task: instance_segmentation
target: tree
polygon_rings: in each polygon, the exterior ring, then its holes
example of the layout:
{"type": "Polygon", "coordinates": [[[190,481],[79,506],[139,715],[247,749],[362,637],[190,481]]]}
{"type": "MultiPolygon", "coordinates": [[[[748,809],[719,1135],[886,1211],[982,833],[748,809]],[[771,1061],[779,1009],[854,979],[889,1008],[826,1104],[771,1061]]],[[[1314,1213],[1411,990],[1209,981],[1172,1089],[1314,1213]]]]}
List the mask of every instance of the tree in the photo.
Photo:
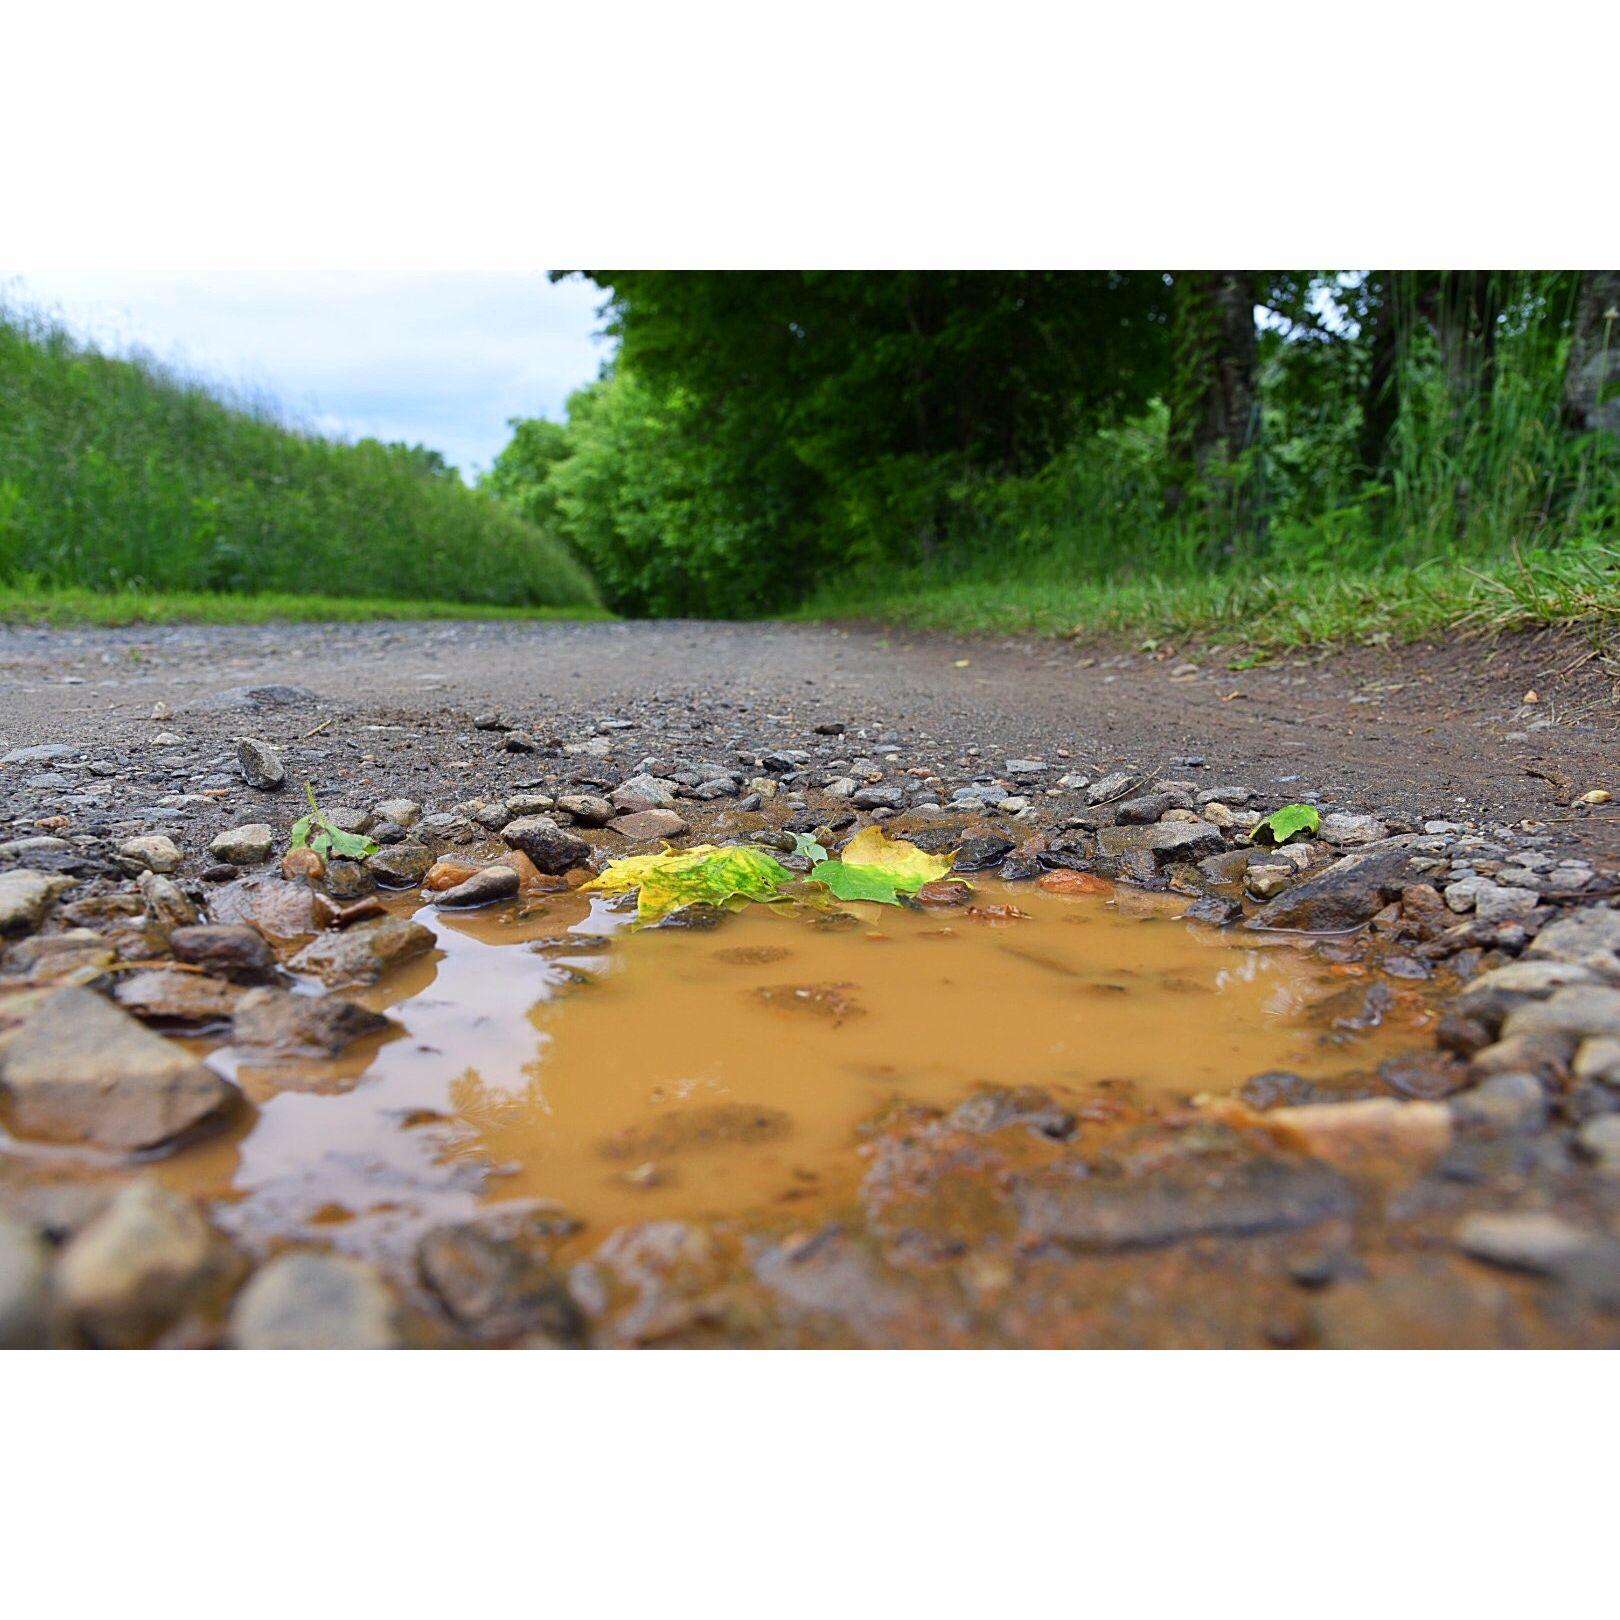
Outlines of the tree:
{"type": "Polygon", "coordinates": [[[1169,453],[1172,470],[1165,503],[1172,514],[1182,508],[1196,485],[1208,506],[1226,505],[1233,527],[1242,522],[1241,482],[1230,485],[1231,499],[1219,502],[1209,492],[1209,481],[1233,466],[1254,441],[1257,418],[1255,312],[1257,275],[1251,271],[1195,271],[1177,273],[1174,279],[1171,356],[1169,453]]]}
{"type": "Polygon", "coordinates": [[[1575,432],[1607,431],[1620,433],[1620,270],[1581,272],[1563,391],[1563,410],[1566,423],[1575,432]]]}

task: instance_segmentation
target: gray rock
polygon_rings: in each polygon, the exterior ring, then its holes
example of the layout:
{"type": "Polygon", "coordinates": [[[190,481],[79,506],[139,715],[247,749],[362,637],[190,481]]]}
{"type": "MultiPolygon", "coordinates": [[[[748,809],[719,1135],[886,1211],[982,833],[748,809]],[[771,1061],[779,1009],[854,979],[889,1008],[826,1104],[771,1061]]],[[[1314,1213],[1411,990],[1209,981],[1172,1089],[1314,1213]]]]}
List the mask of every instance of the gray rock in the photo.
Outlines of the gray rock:
{"type": "Polygon", "coordinates": [[[538,1245],[516,1243],[497,1230],[486,1230],[479,1224],[469,1223],[430,1230],[418,1247],[417,1262],[422,1281],[458,1327],[483,1339],[500,1339],[538,1336],[550,1345],[577,1345],[584,1339],[584,1322],[578,1306],[538,1245]]]}
{"type": "Polygon", "coordinates": [[[388,916],[337,932],[320,935],[294,957],[291,965],[296,971],[317,974],[327,986],[374,983],[388,971],[435,948],[433,931],[412,920],[388,916]]]}
{"type": "Polygon", "coordinates": [[[209,845],[210,853],[217,859],[235,865],[256,865],[268,860],[274,847],[274,834],[270,824],[254,823],[244,825],[218,834],[209,845]]]}
{"type": "Polygon", "coordinates": [[[1322,840],[1337,847],[1356,846],[1377,842],[1388,836],[1389,830],[1386,824],[1369,814],[1334,812],[1322,818],[1318,834],[1322,840]]]}
{"type": "Polygon", "coordinates": [[[231,1313],[230,1336],[233,1344],[242,1349],[395,1349],[405,1342],[401,1310],[392,1292],[372,1267],[360,1261],[332,1254],[300,1252],[281,1255],[260,1268],[241,1292],[231,1313]]]}
{"type": "Polygon", "coordinates": [[[1545,1128],[1549,1113],[1547,1093],[1534,1074],[1521,1071],[1495,1073],[1472,1089],[1453,1098],[1449,1105],[1458,1120],[1501,1132],[1534,1132],[1545,1128]]]}
{"type": "Polygon", "coordinates": [[[1525,1035],[1548,1034],[1567,1036],[1577,1041],[1589,1037],[1620,1037],[1620,989],[1596,984],[1582,984],[1558,989],[1544,1001],[1532,1002],[1514,1009],[1507,1016],[1502,1027],[1504,1039],[1525,1035]]]}
{"type": "Polygon", "coordinates": [[[327,893],[335,899],[342,901],[354,900],[372,892],[375,886],[373,877],[364,865],[357,861],[344,859],[328,860],[323,880],[327,893]]]}
{"type": "Polygon", "coordinates": [[[86,1143],[117,1151],[132,1152],[158,1147],[225,1115],[240,1101],[237,1092],[189,1051],[153,1033],[97,993],[66,987],[42,999],[0,1052],[0,1085],[10,1098],[13,1127],[21,1134],[64,1143],[86,1143]]]}
{"type": "Polygon", "coordinates": [[[119,845],[118,853],[127,870],[135,871],[144,870],[162,874],[171,873],[179,868],[184,858],[182,852],[166,834],[136,836],[126,840],[119,845]]]}
{"type": "Polygon", "coordinates": [[[1006,774],[1015,777],[1020,776],[1037,775],[1045,772],[1048,768],[1044,761],[1032,759],[1007,759],[1004,765],[1006,774]]]}
{"type": "Polygon", "coordinates": [[[1176,807],[1173,795],[1153,792],[1120,802],[1116,810],[1117,819],[1120,825],[1147,825],[1155,823],[1166,811],[1176,807]]]}
{"type": "Polygon", "coordinates": [[[13,935],[30,932],[40,924],[54,899],[73,885],[74,880],[66,875],[25,869],[14,869],[0,874],[0,933],[13,935]]]}
{"type": "Polygon", "coordinates": [[[323,809],[324,819],[334,828],[342,832],[353,834],[365,834],[375,820],[373,812],[362,807],[350,805],[337,805],[323,809]]]}
{"type": "Polygon", "coordinates": [[[279,751],[268,742],[244,737],[239,743],[237,751],[238,763],[244,779],[253,788],[265,791],[279,790],[286,782],[285,767],[279,751]]]}
{"type": "Polygon", "coordinates": [[[51,1310],[49,1278],[49,1251],[45,1241],[29,1228],[0,1212],[0,1350],[44,1347],[49,1343],[51,1310]]]}
{"type": "Polygon", "coordinates": [[[508,846],[520,850],[531,858],[542,873],[559,874],[584,864],[590,856],[590,846],[575,834],[559,827],[551,818],[542,815],[518,817],[503,828],[501,836],[508,846]]]}
{"type": "Polygon", "coordinates": [[[557,798],[556,807],[570,815],[577,821],[588,826],[603,826],[614,818],[615,807],[606,799],[592,794],[568,794],[557,798]]]}
{"type": "Polygon", "coordinates": [[[1542,1275],[1561,1275],[1609,1246],[1603,1237],[1548,1212],[1477,1213],[1464,1218],[1455,1229],[1454,1242],[1468,1256],[1502,1267],[1542,1275]]]}
{"type": "Polygon", "coordinates": [[[166,967],[119,975],[112,989],[117,1004],[145,1020],[196,1025],[210,1024],[228,1018],[240,991],[226,980],[166,967]]]}
{"type": "Polygon", "coordinates": [[[1196,821],[1161,823],[1145,826],[1118,826],[1101,828],[1098,833],[1098,847],[1101,855],[1115,859],[1131,854],[1147,855],[1159,868],[1177,861],[1191,862],[1223,850],[1225,846],[1220,831],[1208,823],[1196,821]]]}
{"type": "Polygon", "coordinates": [[[827,796],[838,799],[850,799],[857,790],[858,785],[855,779],[849,776],[839,776],[831,779],[824,786],[823,791],[827,796]]]}
{"type": "Polygon", "coordinates": [[[188,1314],[223,1304],[223,1296],[245,1268],[239,1255],[193,1203],[146,1177],[121,1189],[105,1209],[72,1238],[58,1261],[55,1280],[58,1297],[78,1330],[91,1344],[128,1349],[150,1343],[188,1314]]]}
{"type": "Polygon", "coordinates": [[[81,754],[82,750],[74,745],[60,744],[46,744],[12,749],[0,758],[0,764],[8,765],[46,763],[73,758],[81,754]]]}
{"type": "Polygon", "coordinates": [[[340,997],[295,994],[270,987],[251,990],[238,1001],[233,1015],[232,1040],[238,1046],[274,1051],[278,1056],[334,1057],[358,1039],[386,1032],[394,1027],[388,1018],[340,997]]]}
{"type": "Polygon", "coordinates": [[[1539,933],[1527,950],[1530,956],[1586,965],[1606,977],[1620,977],[1620,910],[1593,905],[1584,907],[1551,923],[1539,933]]]}
{"type": "Polygon", "coordinates": [[[516,896],[520,886],[519,874],[510,867],[497,865],[479,869],[463,882],[435,895],[436,904],[442,907],[467,908],[482,906],[516,896]]]}
{"type": "Polygon", "coordinates": [[[1095,805],[1118,798],[1129,790],[1138,779],[1137,773],[1126,771],[1115,771],[1104,776],[1090,785],[1086,792],[1088,801],[1095,805]]]}
{"type": "Polygon", "coordinates": [[[1315,875],[1303,879],[1248,919],[1251,928],[1327,932],[1347,930],[1367,921],[1389,901],[1398,897],[1403,887],[1421,880],[1430,858],[1403,841],[1341,858],[1315,875]]]}
{"type": "Polygon", "coordinates": [[[408,829],[419,819],[422,813],[421,804],[406,798],[392,798],[378,803],[374,808],[374,814],[377,818],[391,821],[401,828],[408,829]]]}
{"type": "Polygon", "coordinates": [[[302,708],[312,706],[317,700],[316,695],[307,688],[283,683],[229,688],[211,695],[190,706],[196,711],[255,713],[283,707],[302,708]]]}
{"type": "Polygon", "coordinates": [[[504,807],[514,819],[542,814],[553,809],[556,803],[551,795],[541,792],[529,791],[510,796],[504,802],[504,807]]]}
{"type": "Polygon", "coordinates": [[[411,888],[420,884],[433,863],[434,856],[424,845],[407,841],[384,847],[369,859],[368,868],[374,880],[390,888],[411,888]]]}
{"type": "Polygon", "coordinates": [[[149,870],[140,873],[137,884],[148,916],[161,927],[168,929],[196,924],[199,920],[196,908],[182,890],[169,878],[149,870]]]}
{"type": "Polygon", "coordinates": [[[1577,1078],[1620,1088],[1620,1039],[1597,1037],[1582,1042],[1574,1057],[1573,1072],[1577,1078]]]}
{"type": "Polygon", "coordinates": [[[627,779],[609,795],[613,806],[618,809],[631,811],[648,808],[671,808],[678,802],[673,783],[644,773],[627,779]]]}

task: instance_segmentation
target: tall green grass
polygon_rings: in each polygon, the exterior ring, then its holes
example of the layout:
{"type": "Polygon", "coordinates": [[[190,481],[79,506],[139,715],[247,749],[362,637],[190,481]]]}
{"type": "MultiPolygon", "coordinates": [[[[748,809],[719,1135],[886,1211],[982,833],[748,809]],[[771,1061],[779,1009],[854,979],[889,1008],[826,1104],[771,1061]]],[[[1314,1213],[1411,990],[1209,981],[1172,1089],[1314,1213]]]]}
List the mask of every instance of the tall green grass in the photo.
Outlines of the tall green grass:
{"type": "Polygon", "coordinates": [[[236,401],[145,359],[111,359],[36,315],[0,305],[0,584],[28,593],[68,587],[110,592],[280,593],[299,596],[433,600],[493,605],[597,608],[600,598],[588,573],[560,542],[458,480],[375,441],[341,445],[291,426],[265,405],[236,401]]]}

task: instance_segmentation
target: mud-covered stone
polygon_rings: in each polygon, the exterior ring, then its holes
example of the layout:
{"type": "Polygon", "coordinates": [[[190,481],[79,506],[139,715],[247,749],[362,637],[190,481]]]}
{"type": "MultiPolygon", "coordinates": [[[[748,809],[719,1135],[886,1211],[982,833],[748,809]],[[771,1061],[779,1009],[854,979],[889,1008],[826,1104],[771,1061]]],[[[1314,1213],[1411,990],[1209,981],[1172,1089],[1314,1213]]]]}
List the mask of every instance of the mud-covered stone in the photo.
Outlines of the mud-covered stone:
{"type": "Polygon", "coordinates": [[[436,894],[436,902],[439,906],[454,908],[470,908],[483,906],[514,897],[520,889],[520,878],[517,871],[506,865],[494,865],[473,871],[464,881],[436,894]]]}
{"type": "Polygon", "coordinates": [[[480,1338],[539,1340],[560,1346],[577,1346],[584,1341],[584,1319],[565,1282],[543,1254],[479,1223],[463,1223],[429,1231],[417,1249],[417,1266],[423,1282],[457,1327],[480,1338]]]}
{"type": "Polygon", "coordinates": [[[1150,857],[1154,866],[1161,868],[1177,861],[1191,862],[1224,849],[1224,841],[1221,832],[1208,822],[1162,822],[1144,826],[1118,826],[1101,828],[1097,834],[1099,854],[1117,860],[1133,855],[1150,857]]]}
{"type": "Polygon", "coordinates": [[[89,990],[65,987],[46,996],[0,1050],[0,1085],[9,1100],[12,1126],[20,1134],[58,1142],[91,1144],[119,1152],[156,1148],[226,1115],[239,1101],[235,1090],[186,1049],[152,1032],[103,997],[89,990]]]}
{"type": "Polygon", "coordinates": [[[328,986],[374,983],[388,971],[435,948],[433,931],[415,921],[389,916],[317,937],[293,958],[292,966],[296,971],[316,974],[328,986]]]}
{"type": "Polygon", "coordinates": [[[276,958],[266,939],[252,927],[239,924],[202,924],[175,929],[170,936],[170,947],[178,961],[204,968],[211,974],[244,984],[264,983],[275,979],[278,970],[276,958]]]}
{"type": "Polygon", "coordinates": [[[1330,933],[1364,924],[1408,885],[1418,881],[1431,858],[1412,850],[1408,840],[1342,858],[1315,875],[1303,879],[1248,918],[1248,927],[1330,933]]]}
{"type": "Polygon", "coordinates": [[[1332,1167],[1311,1158],[1253,1157],[1234,1162],[1177,1164],[1139,1178],[1059,1175],[1024,1185],[1016,1194],[1020,1237],[1027,1242],[1056,1244],[1071,1249],[1104,1251],[1157,1245],[1206,1234],[1240,1236],[1302,1228],[1354,1214],[1355,1200],[1350,1184],[1332,1167]]]}
{"type": "Polygon", "coordinates": [[[244,994],[233,1009],[232,1040],[238,1046],[271,1051],[280,1056],[335,1057],[356,1040],[385,1032],[394,1026],[388,1018],[341,997],[300,995],[272,988],[257,988],[244,994]]]}
{"type": "Polygon", "coordinates": [[[412,888],[420,884],[433,864],[435,858],[427,847],[413,841],[403,841],[384,847],[371,857],[367,865],[375,882],[391,888],[412,888]]]}
{"type": "Polygon", "coordinates": [[[192,1025],[208,1024],[229,1018],[241,990],[224,979],[178,969],[160,968],[140,971],[120,978],[113,988],[114,998],[122,1008],[145,1020],[192,1025]]]}
{"type": "Polygon", "coordinates": [[[746,1146],[780,1140],[792,1132],[791,1118],[784,1110],[762,1105],[719,1103],[671,1110],[648,1123],[625,1127],[600,1141],[596,1150],[602,1157],[613,1160],[650,1160],[718,1146],[746,1146]]]}

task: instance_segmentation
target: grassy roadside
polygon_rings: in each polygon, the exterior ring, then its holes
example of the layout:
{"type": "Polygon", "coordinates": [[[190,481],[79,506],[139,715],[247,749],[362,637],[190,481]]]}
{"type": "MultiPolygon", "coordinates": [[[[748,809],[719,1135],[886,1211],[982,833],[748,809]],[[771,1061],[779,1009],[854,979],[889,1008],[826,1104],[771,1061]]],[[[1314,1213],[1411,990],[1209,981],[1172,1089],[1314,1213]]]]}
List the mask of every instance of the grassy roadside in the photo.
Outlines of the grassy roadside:
{"type": "Polygon", "coordinates": [[[1352,643],[1417,640],[1447,632],[1499,632],[1554,626],[1585,631],[1604,642],[1620,631],[1620,549],[1589,546],[1480,564],[1440,563],[1330,573],[1286,573],[1113,581],[967,577],[946,581],[892,580],[872,589],[847,587],[822,591],[792,617],[800,619],[874,619],[915,627],[957,631],[1087,637],[1125,634],[1208,639],[1269,650],[1352,643]]]}
{"type": "Polygon", "coordinates": [[[67,587],[15,588],[0,586],[0,623],[57,626],[120,626],[180,623],[215,624],[257,624],[277,622],[344,622],[434,620],[599,620],[615,617],[600,607],[508,607],[479,603],[342,597],[277,593],[246,595],[201,592],[97,591],[67,587]]]}

